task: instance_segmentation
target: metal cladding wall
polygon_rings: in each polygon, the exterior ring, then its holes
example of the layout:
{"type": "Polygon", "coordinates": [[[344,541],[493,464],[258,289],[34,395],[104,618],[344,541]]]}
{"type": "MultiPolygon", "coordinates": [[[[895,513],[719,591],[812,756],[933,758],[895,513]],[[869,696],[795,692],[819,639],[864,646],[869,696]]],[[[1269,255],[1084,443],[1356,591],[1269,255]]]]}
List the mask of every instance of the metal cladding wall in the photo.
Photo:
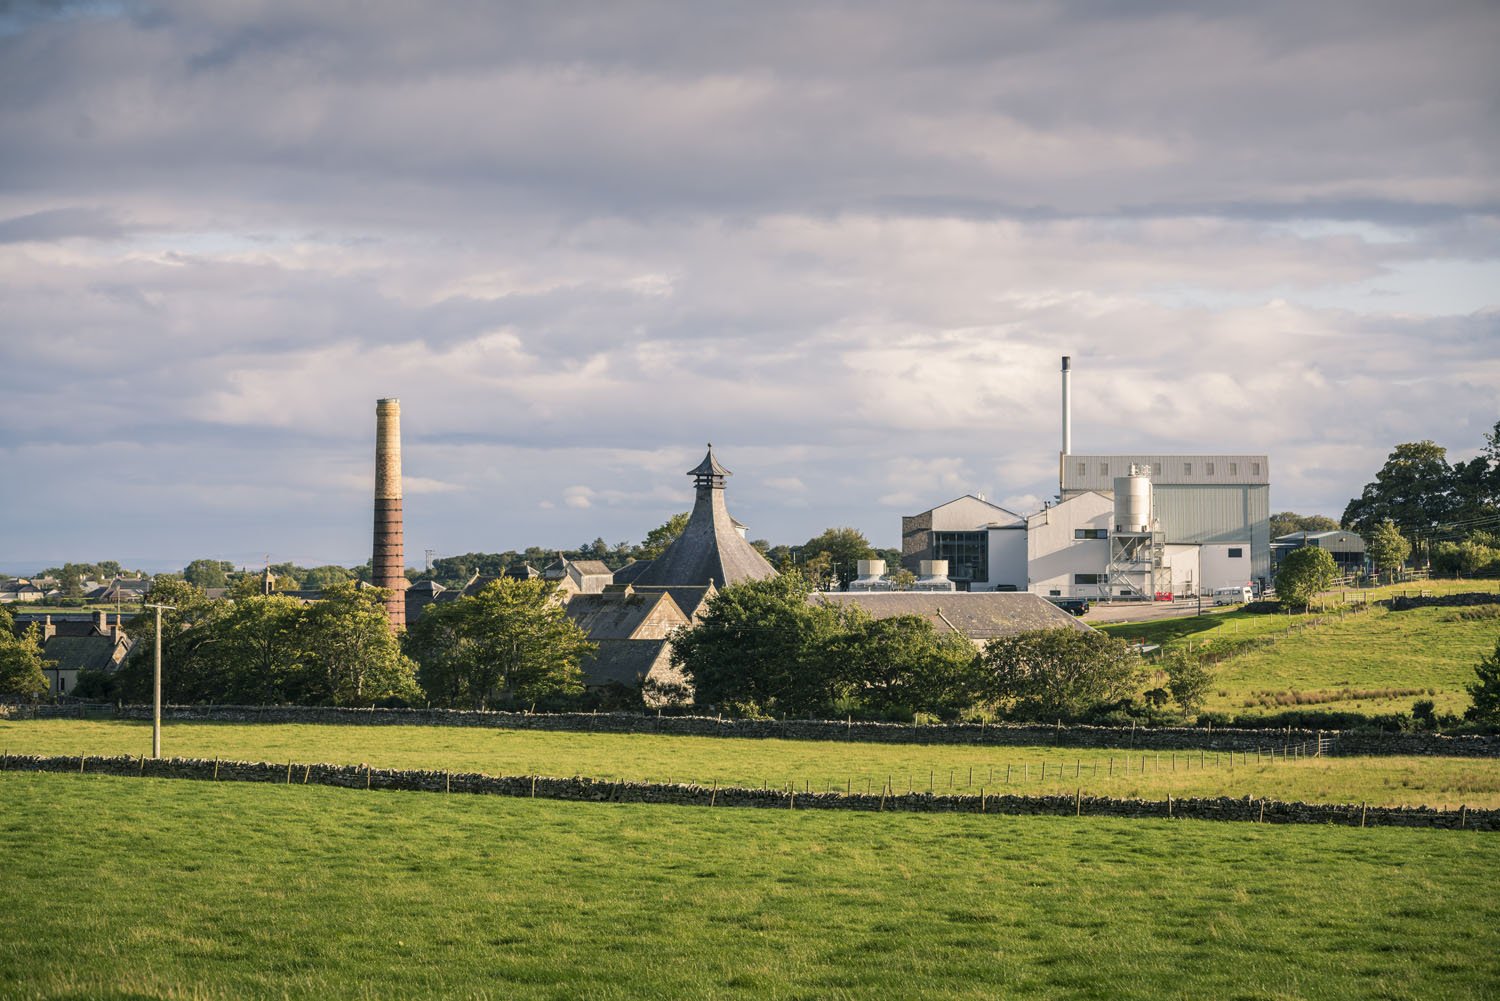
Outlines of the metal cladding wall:
{"type": "Polygon", "coordinates": [[[377,426],[373,548],[371,569],[373,583],[392,592],[385,602],[392,631],[405,627],[404,568],[400,421],[399,399],[380,399],[376,403],[377,426]]]}
{"type": "Polygon", "coordinates": [[[1160,522],[1169,543],[1224,543],[1249,542],[1251,551],[1251,576],[1270,578],[1269,485],[1188,485],[1156,484],[1153,491],[1154,515],[1160,522]]]}

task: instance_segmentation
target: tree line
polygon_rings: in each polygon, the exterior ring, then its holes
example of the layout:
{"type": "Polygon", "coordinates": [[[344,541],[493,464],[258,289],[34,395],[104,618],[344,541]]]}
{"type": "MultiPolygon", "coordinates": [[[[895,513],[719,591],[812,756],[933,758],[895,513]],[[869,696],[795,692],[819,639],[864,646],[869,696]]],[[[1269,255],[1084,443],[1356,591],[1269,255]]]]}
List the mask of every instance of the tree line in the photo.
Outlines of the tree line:
{"type": "Polygon", "coordinates": [[[1162,684],[1147,690],[1152,675],[1127,643],[1098,632],[1063,628],[1032,631],[991,641],[981,650],[959,633],[939,634],[925,617],[910,615],[874,619],[856,605],[818,602],[809,578],[794,570],[770,580],[745,582],[725,588],[710,600],[704,619],[673,639],[673,662],[692,681],[698,704],[714,705],[740,715],[838,716],[857,714],[909,720],[915,713],[945,718],[973,715],[1032,720],[1160,716],[1162,707],[1173,700],[1180,712],[1191,713],[1203,705],[1209,683],[1207,669],[1187,658],[1170,658],[1161,666],[1162,684]]]}

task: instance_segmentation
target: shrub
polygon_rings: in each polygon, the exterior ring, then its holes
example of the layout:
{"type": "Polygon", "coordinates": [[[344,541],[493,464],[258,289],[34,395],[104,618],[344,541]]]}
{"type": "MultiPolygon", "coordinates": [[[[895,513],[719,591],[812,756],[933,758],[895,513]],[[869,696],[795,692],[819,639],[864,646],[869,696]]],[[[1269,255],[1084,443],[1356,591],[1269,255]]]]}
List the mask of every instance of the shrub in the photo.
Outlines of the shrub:
{"type": "Polygon", "coordinates": [[[1464,717],[1475,722],[1500,723],[1500,639],[1497,639],[1495,649],[1491,654],[1483,658],[1475,669],[1476,683],[1466,687],[1473,703],[1464,717]]]}

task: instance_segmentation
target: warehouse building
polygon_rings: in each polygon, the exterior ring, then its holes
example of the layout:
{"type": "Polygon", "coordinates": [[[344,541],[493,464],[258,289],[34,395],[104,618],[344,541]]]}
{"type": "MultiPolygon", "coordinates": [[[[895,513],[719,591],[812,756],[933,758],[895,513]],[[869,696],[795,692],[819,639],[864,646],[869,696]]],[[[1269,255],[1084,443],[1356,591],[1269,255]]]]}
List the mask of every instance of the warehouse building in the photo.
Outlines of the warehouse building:
{"type": "Polygon", "coordinates": [[[1071,441],[1070,358],[1062,358],[1063,445],[1059,455],[1059,500],[1023,517],[971,494],[902,520],[903,567],[915,572],[921,560],[948,560],[950,576],[960,590],[1025,590],[1048,597],[1099,600],[1150,600],[1167,594],[1188,595],[1247,584],[1264,589],[1271,575],[1269,459],[1261,454],[1074,454],[1071,441]]]}

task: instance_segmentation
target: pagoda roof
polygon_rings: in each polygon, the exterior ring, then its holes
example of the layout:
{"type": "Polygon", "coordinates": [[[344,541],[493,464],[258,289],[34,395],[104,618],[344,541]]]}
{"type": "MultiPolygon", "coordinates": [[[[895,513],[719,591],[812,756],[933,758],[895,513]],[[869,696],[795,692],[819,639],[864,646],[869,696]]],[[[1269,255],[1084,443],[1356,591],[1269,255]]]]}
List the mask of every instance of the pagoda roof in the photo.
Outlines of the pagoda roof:
{"type": "Polygon", "coordinates": [[[733,475],[729,470],[721,465],[713,455],[711,442],[705,457],[701,463],[686,475],[697,477],[707,476],[724,477],[733,475]]]}
{"type": "Polygon", "coordinates": [[[714,458],[711,448],[701,464],[687,474],[695,478],[696,500],[688,522],[682,533],[633,580],[637,586],[702,586],[710,584],[720,587],[752,579],[767,579],[778,575],[763,555],[741,536],[725,504],[724,477],[732,474],[714,458]]]}

